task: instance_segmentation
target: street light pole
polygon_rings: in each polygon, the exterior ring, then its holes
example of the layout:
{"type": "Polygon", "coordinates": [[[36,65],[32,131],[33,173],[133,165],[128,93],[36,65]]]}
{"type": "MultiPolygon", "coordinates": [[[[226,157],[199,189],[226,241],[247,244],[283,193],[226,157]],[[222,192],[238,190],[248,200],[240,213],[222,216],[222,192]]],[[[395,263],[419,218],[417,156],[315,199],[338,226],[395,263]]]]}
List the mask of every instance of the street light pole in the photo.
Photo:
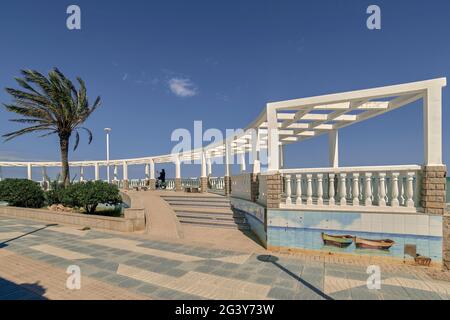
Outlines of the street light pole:
{"type": "Polygon", "coordinates": [[[112,129],[110,128],[105,128],[104,130],[106,134],[106,144],[107,162],[107,182],[110,183],[110,168],[109,164],[110,158],[110,146],[109,133],[110,133],[112,129]]]}

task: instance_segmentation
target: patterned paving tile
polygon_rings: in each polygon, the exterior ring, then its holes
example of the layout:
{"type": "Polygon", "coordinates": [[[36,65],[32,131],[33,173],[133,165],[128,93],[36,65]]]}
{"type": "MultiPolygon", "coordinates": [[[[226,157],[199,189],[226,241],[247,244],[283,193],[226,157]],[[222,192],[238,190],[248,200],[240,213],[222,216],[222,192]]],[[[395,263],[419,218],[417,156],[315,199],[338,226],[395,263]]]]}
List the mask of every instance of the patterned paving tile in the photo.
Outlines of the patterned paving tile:
{"type": "Polygon", "coordinates": [[[31,247],[31,249],[35,250],[54,256],[70,260],[75,260],[88,259],[93,257],[81,253],[69,250],[64,249],[49,245],[39,245],[31,247]]]}
{"type": "Polygon", "coordinates": [[[124,265],[120,265],[116,273],[154,285],[177,291],[202,297],[209,299],[266,299],[271,286],[262,285],[203,273],[195,272],[190,272],[180,277],[174,277],[148,271],[137,268],[124,265]]]}

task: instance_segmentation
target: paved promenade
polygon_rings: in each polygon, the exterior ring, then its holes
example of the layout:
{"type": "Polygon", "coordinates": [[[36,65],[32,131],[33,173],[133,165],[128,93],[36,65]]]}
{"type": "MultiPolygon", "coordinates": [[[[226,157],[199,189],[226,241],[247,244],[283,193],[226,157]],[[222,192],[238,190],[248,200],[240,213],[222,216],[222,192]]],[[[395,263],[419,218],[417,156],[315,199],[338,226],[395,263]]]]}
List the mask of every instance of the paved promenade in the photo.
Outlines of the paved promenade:
{"type": "Polygon", "coordinates": [[[83,231],[78,227],[58,226],[48,226],[39,222],[0,217],[0,299],[303,299],[450,299],[450,282],[433,279],[425,269],[405,266],[382,266],[382,281],[381,290],[369,290],[366,285],[368,275],[366,271],[367,265],[346,262],[338,263],[328,260],[321,260],[311,256],[293,256],[277,255],[277,261],[265,259],[263,250],[253,251],[245,249],[239,250],[222,249],[198,244],[185,239],[184,243],[159,240],[142,235],[130,236],[93,230],[83,231]],[[80,266],[82,275],[80,290],[67,290],[66,285],[66,268],[72,265],[80,266]]]}

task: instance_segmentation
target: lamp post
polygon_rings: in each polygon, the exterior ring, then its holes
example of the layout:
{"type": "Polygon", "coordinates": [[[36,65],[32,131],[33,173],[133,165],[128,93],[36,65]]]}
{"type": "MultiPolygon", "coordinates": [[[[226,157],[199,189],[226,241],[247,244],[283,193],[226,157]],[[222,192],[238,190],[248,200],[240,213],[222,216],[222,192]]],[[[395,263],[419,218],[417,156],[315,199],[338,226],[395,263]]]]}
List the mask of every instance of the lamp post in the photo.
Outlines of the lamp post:
{"type": "Polygon", "coordinates": [[[110,169],[109,165],[110,157],[110,148],[109,135],[112,130],[111,128],[105,128],[104,130],[106,134],[106,144],[107,162],[107,182],[110,183],[110,169]]]}

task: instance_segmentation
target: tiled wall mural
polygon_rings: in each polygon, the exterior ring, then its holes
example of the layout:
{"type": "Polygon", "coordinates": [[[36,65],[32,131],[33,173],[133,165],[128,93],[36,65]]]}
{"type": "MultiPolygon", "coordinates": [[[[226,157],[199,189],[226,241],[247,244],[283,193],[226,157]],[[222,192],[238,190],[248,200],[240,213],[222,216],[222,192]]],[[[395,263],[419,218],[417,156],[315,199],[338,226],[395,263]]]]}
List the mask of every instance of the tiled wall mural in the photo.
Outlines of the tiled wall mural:
{"type": "Polygon", "coordinates": [[[323,250],[333,252],[337,252],[386,256],[401,258],[405,258],[404,249],[405,244],[417,245],[417,254],[429,257],[438,262],[442,261],[442,217],[419,214],[389,214],[338,212],[311,212],[268,210],[267,237],[269,246],[278,247],[296,248],[310,250],[323,250]]]}

